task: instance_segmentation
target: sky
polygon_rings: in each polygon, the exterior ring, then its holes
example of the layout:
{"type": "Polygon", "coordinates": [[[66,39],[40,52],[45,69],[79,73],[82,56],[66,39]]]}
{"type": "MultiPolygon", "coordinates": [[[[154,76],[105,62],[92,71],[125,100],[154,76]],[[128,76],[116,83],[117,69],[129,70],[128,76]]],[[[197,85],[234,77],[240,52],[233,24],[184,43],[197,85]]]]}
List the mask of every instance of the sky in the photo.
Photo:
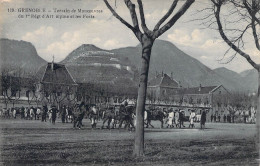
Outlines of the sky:
{"type": "MultiPolygon", "coordinates": [[[[57,62],[61,61],[71,52],[82,44],[93,44],[100,48],[109,50],[122,47],[135,46],[139,43],[131,31],[115,18],[107,8],[102,0],[0,0],[0,37],[17,40],[22,40],[30,42],[35,46],[39,56],[48,61],[52,61],[53,55],[57,62]],[[57,15],[67,15],[75,18],[57,18],[57,15]],[[95,18],[83,18],[83,16],[91,16],[95,18]],[[81,18],[76,18],[76,15],[81,16],[81,18]],[[83,13],[77,10],[86,11],[83,13]],[[25,11],[29,9],[34,11],[25,11]]],[[[210,68],[213,69],[220,67],[225,67],[236,72],[240,72],[252,68],[245,59],[238,55],[227,65],[225,59],[220,61],[228,48],[226,44],[221,39],[217,31],[206,28],[201,24],[201,20],[195,20],[204,17],[206,13],[198,12],[198,10],[209,7],[210,3],[208,0],[197,0],[183,16],[177,21],[175,25],[160,37],[159,39],[171,42],[187,54],[197,59],[210,68]]],[[[173,0],[144,0],[143,2],[146,21],[148,28],[153,29],[156,24],[159,20],[168,10],[173,0]]],[[[132,23],[129,12],[122,0],[109,0],[111,5],[127,22],[132,23]]],[[[259,53],[254,47],[253,39],[248,34],[246,51],[258,63],[260,63],[260,58],[259,53]]],[[[132,0],[136,5],[137,16],[139,14],[137,0],[132,0]]],[[[178,3],[177,10],[183,4],[183,0],[178,3]]],[[[233,55],[231,51],[230,56],[233,55]]]]}

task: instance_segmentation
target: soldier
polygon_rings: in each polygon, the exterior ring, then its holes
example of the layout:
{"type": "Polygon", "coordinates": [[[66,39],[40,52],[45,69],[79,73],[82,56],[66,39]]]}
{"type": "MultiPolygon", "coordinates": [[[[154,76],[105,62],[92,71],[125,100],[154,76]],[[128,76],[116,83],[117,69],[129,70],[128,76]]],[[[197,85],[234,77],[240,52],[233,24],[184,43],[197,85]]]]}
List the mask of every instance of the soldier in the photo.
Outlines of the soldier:
{"type": "Polygon", "coordinates": [[[168,123],[167,128],[170,127],[170,128],[175,127],[173,125],[174,113],[172,107],[169,111],[168,116],[168,123]]]}
{"type": "Polygon", "coordinates": [[[201,129],[204,129],[205,128],[206,116],[206,111],[203,110],[201,117],[200,125],[201,123],[201,129]]]}
{"type": "Polygon", "coordinates": [[[37,119],[37,108],[33,108],[34,118],[36,121],[37,119]]]}
{"type": "Polygon", "coordinates": [[[181,129],[181,126],[185,127],[184,124],[184,120],[185,116],[182,109],[181,111],[180,109],[179,116],[180,126],[179,126],[181,129]]]}
{"type": "Polygon", "coordinates": [[[214,122],[216,122],[216,113],[214,116],[214,122]]]}
{"type": "Polygon", "coordinates": [[[175,117],[174,117],[176,128],[178,127],[179,123],[179,114],[178,110],[175,110],[175,117]]]}
{"type": "Polygon", "coordinates": [[[196,115],[195,112],[195,110],[192,110],[192,111],[189,118],[190,122],[189,129],[190,127],[194,128],[195,127],[194,124],[194,119],[196,115]]]}
{"type": "Polygon", "coordinates": [[[52,105],[51,111],[52,113],[51,118],[52,116],[52,124],[55,124],[56,119],[57,109],[55,105],[52,105]]]}
{"type": "Polygon", "coordinates": [[[21,119],[24,119],[25,117],[25,108],[22,106],[20,110],[21,112],[21,119]]]}
{"type": "Polygon", "coordinates": [[[29,112],[30,116],[30,120],[34,120],[33,119],[34,110],[33,105],[30,109],[30,114],[29,112]]]}
{"type": "Polygon", "coordinates": [[[61,109],[61,117],[62,123],[65,123],[66,111],[66,106],[64,104],[63,107],[61,109]]]}
{"type": "Polygon", "coordinates": [[[92,106],[90,114],[91,124],[92,128],[96,128],[96,121],[98,117],[98,111],[95,105],[93,105],[93,108],[92,106]]]}
{"type": "Polygon", "coordinates": [[[46,123],[46,120],[48,109],[46,105],[43,106],[42,118],[42,122],[44,122],[45,121],[46,123]]]}
{"type": "Polygon", "coordinates": [[[39,120],[41,112],[41,108],[39,107],[38,107],[36,112],[37,116],[37,120],[39,120]]]}
{"type": "Polygon", "coordinates": [[[16,108],[12,108],[13,110],[12,114],[13,112],[13,118],[16,119],[16,108]]]}

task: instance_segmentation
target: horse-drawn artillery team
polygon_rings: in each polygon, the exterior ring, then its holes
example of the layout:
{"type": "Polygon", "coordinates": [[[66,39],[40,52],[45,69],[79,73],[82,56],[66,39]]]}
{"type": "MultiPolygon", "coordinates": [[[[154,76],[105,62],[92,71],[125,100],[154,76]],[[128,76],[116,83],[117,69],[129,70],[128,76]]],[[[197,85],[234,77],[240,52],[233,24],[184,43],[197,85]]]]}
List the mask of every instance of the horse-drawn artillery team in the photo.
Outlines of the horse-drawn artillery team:
{"type": "MultiPolygon", "coordinates": [[[[97,128],[97,122],[101,121],[102,126],[99,128],[103,129],[105,128],[110,129],[117,128],[115,127],[121,128],[123,124],[125,129],[131,130],[135,128],[135,105],[130,105],[126,102],[120,105],[114,105],[103,107],[101,106],[99,107],[94,104],[88,105],[83,102],[79,103],[72,106],[63,105],[58,109],[54,104],[48,109],[47,105],[40,107],[30,107],[10,108],[6,109],[4,108],[0,110],[0,116],[7,119],[12,118],[17,118],[17,115],[19,115],[21,119],[30,120],[41,120],[42,122],[46,122],[48,117],[49,123],[55,124],[56,119],[59,118],[61,119],[62,123],[66,123],[71,122],[74,128],[79,128],[79,129],[83,126],[82,122],[84,118],[89,119],[91,123],[91,128],[97,128]]],[[[147,106],[144,113],[145,127],[154,127],[150,122],[155,120],[161,122],[161,128],[163,128],[166,123],[168,128],[178,128],[185,127],[183,122],[190,122],[189,127],[194,128],[194,121],[198,120],[194,110],[193,109],[189,116],[185,116],[184,111],[176,108],[172,108],[166,109],[167,108],[158,107],[152,108],[152,106],[147,106]]],[[[206,110],[204,110],[200,121],[205,124],[206,118],[206,110]]]]}

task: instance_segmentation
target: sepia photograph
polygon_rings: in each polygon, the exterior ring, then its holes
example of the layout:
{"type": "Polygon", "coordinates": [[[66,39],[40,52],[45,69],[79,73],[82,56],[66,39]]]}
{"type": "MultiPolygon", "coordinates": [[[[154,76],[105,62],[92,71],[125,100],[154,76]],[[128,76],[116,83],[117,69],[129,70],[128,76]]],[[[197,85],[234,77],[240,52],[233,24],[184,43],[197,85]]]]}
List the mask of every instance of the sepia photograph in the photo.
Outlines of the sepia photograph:
{"type": "Polygon", "coordinates": [[[32,165],[65,165],[116,166],[222,166],[260,166],[260,0],[111,0],[0,0],[0,165],[7,166],[32,165]]]}

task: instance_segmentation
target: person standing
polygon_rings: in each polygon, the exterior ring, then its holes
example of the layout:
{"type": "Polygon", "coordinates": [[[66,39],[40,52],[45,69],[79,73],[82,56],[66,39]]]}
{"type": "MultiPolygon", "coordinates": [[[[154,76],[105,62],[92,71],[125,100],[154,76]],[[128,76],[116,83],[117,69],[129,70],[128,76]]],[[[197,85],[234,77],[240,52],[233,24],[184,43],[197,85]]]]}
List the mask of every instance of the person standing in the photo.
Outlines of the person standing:
{"type": "Polygon", "coordinates": [[[196,114],[195,115],[195,110],[191,110],[193,111],[190,113],[189,121],[190,119],[189,129],[191,127],[192,128],[196,127],[194,125],[194,121],[196,114]]]}
{"type": "Polygon", "coordinates": [[[179,114],[178,110],[175,110],[174,119],[175,122],[174,122],[176,126],[176,129],[178,127],[179,123],[179,114]]]}
{"type": "Polygon", "coordinates": [[[168,122],[167,129],[168,127],[172,128],[173,127],[173,123],[174,115],[173,109],[170,109],[170,111],[168,115],[168,122]]]}
{"type": "Polygon", "coordinates": [[[34,109],[33,106],[30,108],[30,120],[33,120],[34,109]]]}
{"type": "Polygon", "coordinates": [[[13,118],[16,119],[16,108],[13,108],[13,113],[12,111],[13,114],[13,118]]]}
{"type": "Polygon", "coordinates": [[[214,116],[214,122],[216,122],[216,113],[214,116]]]}
{"type": "Polygon", "coordinates": [[[211,118],[211,122],[212,122],[214,117],[212,113],[211,118]]]}
{"type": "Polygon", "coordinates": [[[20,110],[21,111],[20,115],[21,113],[21,119],[24,119],[25,115],[25,108],[22,106],[20,110]]]}
{"type": "Polygon", "coordinates": [[[61,117],[62,123],[65,123],[66,112],[66,108],[64,104],[61,109],[61,117]]]}
{"type": "Polygon", "coordinates": [[[34,109],[33,107],[34,119],[37,120],[37,107],[35,107],[34,109]]]}
{"type": "Polygon", "coordinates": [[[201,124],[201,129],[204,129],[205,128],[206,118],[206,112],[203,110],[201,117],[200,126],[201,124]]]}
{"type": "Polygon", "coordinates": [[[49,121],[51,124],[52,120],[52,110],[51,108],[48,112],[49,121]]]}
{"type": "Polygon", "coordinates": [[[69,111],[67,106],[65,106],[65,110],[66,114],[65,115],[65,120],[67,124],[68,122],[69,111]]]}
{"type": "Polygon", "coordinates": [[[26,107],[24,111],[24,117],[27,121],[28,119],[28,114],[29,116],[28,111],[28,107],[26,107]]]}
{"type": "Polygon", "coordinates": [[[184,120],[185,116],[183,112],[185,111],[181,110],[179,112],[179,118],[180,126],[179,126],[181,129],[181,126],[185,127],[184,124],[184,120]]]}
{"type": "Polygon", "coordinates": [[[219,113],[218,118],[218,122],[222,121],[221,120],[221,117],[219,113]]]}
{"type": "MultiPolygon", "coordinates": [[[[96,128],[96,122],[97,124],[96,119],[97,121],[97,115],[98,111],[95,105],[91,108],[90,116],[91,118],[90,117],[91,121],[91,124],[92,128],[96,128]]],[[[127,104],[127,102],[124,103],[127,104]]]]}
{"type": "Polygon", "coordinates": [[[7,111],[7,117],[9,120],[10,116],[10,108],[8,108],[7,111]]]}
{"type": "Polygon", "coordinates": [[[55,105],[52,105],[51,111],[52,115],[51,114],[52,120],[52,124],[55,124],[56,118],[57,114],[56,116],[57,112],[57,109],[55,105]]]}
{"type": "Polygon", "coordinates": [[[36,112],[37,116],[37,120],[39,120],[41,112],[41,108],[39,107],[37,107],[37,111],[36,112]]]}
{"type": "Polygon", "coordinates": [[[45,121],[46,123],[46,120],[48,109],[46,105],[43,106],[42,118],[42,122],[44,122],[45,121]]]}

